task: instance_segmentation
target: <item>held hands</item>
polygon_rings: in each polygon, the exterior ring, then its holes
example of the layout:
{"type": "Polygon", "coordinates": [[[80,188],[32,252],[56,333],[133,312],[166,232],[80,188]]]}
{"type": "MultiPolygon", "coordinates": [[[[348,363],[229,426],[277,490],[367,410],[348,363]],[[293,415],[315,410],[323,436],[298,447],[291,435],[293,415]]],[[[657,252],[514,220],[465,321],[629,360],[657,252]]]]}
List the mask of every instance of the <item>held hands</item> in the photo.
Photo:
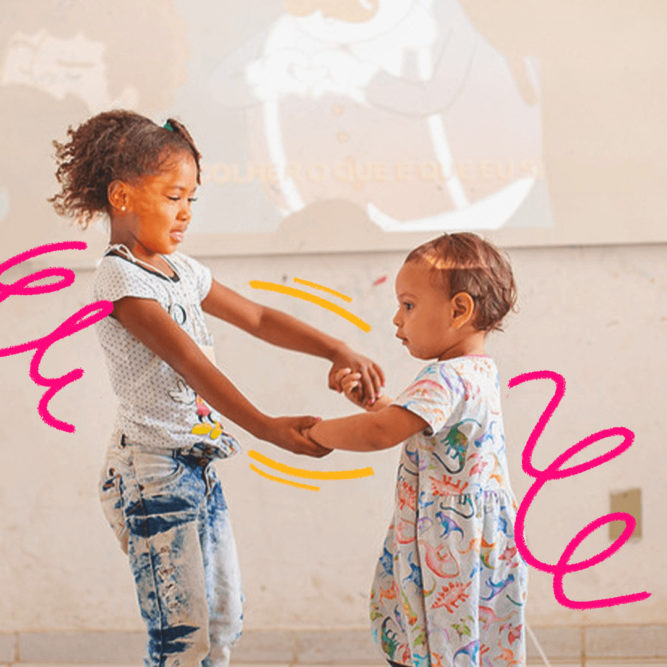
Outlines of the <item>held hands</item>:
{"type": "Polygon", "coordinates": [[[282,448],[297,454],[301,454],[319,458],[323,457],[329,454],[332,450],[322,447],[307,437],[306,433],[311,427],[318,422],[319,418],[308,416],[301,417],[286,417],[270,418],[265,439],[282,448]]]}
{"type": "Polygon", "coordinates": [[[374,400],[369,400],[365,394],[362,384],[362,374],[358,372],[354,372],[349,368],[342,368],[336,373],[335,378],[336,383],[348,399],[356,405],[370,411],[380,396],[378,392],[374,400]]]}
{"type": "MultiPolygon", "coordinates": [[[[381,368],[370,359],[355,352],[345,345],[341,345],[331,359],[333,363],[328,376],[329,388],[344,392],[347,397],[358,406],[371,410],[384,385],[384,375],[381,368]]],[[[288,451],[319,458],[328,455],[332,450],[322,447],[309,437],[311,428],[321,419],[309,416],[289,417],[270,418],[261,437],[288,451]]]]}
{"type": "Polygon", "coordinates": [[[346,393],[353,402],[364,407],[371,405],[380,394],[385,381],[382,369],[374,362],[368,358],[355,352],[343,344],[332,358],[333,365],[330,370],[328,378],[329,388],[340,392],[344,390],[339,380],[347,374],[351,372],[358,375],[359,391],[356,395],[361,397],[362,403],[352,398],[346,393]]]}

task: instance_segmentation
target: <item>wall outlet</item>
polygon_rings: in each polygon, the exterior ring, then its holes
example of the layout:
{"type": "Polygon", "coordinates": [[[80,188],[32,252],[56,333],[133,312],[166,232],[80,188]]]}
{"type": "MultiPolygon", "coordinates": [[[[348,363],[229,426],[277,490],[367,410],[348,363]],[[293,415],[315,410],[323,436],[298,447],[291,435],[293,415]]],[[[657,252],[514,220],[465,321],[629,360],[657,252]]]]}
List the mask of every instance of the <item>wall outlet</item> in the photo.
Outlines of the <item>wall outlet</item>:
{"type": "MultiPolygon", "coordinates": [[[[641,539],[642,529],[641,490],[642,489],[632,489],[625,491],[610,494],[610,512],[624,512],[633,516],[636,521],[636,526],[631,539],[641,539]]],[[[624,529],[624,524],[619,521],[615,521],[609,524],[609,537],[612,542],[620,536],[624,529]]]]}

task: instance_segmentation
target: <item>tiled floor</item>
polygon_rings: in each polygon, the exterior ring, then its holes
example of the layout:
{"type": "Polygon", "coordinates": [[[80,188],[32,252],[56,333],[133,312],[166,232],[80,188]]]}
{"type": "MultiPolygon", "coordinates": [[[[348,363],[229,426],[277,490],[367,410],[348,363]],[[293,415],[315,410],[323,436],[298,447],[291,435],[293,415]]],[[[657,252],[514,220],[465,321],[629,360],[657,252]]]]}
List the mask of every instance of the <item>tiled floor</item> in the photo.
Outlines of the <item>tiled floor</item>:
{"type": "MultiPolygon", "coordinates": [[[[386,663],[376,663],[378,664],[365,663],[361,665],[348,664],[342,665],[325,664],[309,665],[301,663],[282,663],[278,664],[256,663],[232,663],[232,667],[386,667],[386,663]]],[[[585,667],[663,667],[667,667],[667,661],[661,660],[657,661],[647,661],[631,662],[625,661],[611,662],[587,661],[585,667]]],[[[33,664],[25,663],[14,663],[12,664],[0,664],[0,667],[101,667],[100,662],[96,665],[70,664],[64,664],[60,663],[56,664],[38,663],[33,664]]],[[[579,663],[554,663],[552,667],[584,667],[579,663]]],[[[107,667],[138,667],[135,665],[107,665],[107,667]]],[[[538,667],[541,663],[530,662],[528,667],[538,667]]]]}

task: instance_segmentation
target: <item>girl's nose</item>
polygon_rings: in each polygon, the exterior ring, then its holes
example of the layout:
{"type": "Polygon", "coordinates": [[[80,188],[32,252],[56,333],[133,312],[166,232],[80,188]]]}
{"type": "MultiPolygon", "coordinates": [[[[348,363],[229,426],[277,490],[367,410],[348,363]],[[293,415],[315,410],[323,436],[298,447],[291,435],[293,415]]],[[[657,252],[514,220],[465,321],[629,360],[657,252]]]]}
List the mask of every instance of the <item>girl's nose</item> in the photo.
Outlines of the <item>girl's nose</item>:
{"type": "Polygon", "coordinates": [[[400,312],[401,311],[397,310],[393,317],[392,321],[395,326],[399,326],[400,324],[399,314],[400,312]]]}
{"type": "Polygon", "coordinates": [[[188,200],[179,209],[179,220],[189,221],[192,216],[191,204],[188,200]]]}

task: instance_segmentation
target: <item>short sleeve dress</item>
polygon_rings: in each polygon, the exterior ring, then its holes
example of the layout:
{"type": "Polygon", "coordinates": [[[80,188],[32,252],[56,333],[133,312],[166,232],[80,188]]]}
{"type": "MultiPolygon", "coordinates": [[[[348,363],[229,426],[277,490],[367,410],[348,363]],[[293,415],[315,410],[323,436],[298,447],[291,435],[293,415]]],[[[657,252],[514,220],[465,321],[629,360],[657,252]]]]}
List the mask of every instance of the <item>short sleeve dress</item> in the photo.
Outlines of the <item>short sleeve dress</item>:
{"type": "Polygon", "coordinates": [[[517,551],[513,530],[517,505],[510,487],[506,458],[497,369],[490,356],[467,356],[429,364],[393,403],[422,417],[429,427],[408,439],[403,446],[397,477],[394,513],[377,567],[371,594],[371,619],[374,639],[387,659],[409,667],[453,667],[525,665],[524,609],[527,586],[527,568],[517,551]]]}

